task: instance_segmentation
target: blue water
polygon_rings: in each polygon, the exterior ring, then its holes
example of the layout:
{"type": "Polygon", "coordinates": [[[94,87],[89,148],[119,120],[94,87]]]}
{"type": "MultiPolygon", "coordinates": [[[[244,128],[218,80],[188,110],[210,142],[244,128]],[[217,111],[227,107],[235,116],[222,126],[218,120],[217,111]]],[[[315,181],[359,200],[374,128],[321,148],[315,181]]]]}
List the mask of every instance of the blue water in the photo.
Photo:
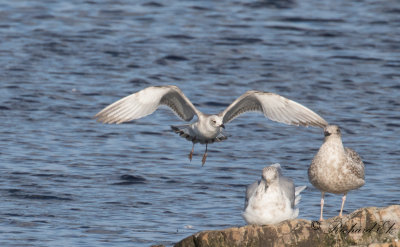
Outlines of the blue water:
{"type": "MultiPolygon", "coordinates": [[[[277,162],[282,165],[284,174],[294,179],[296,185],[307,185],[300,204],[300,218],[318,219],[320,194],[308,181],[307,168],[323,140],[321,129],[288,126],[270,121],[255,113],[246,114],[227,125],[229,140],[210,145],[207,163],[201,168],[201,157],[205,147],[197,144],[192,163],[187,158],[192,144],[170,131],[169,125],[183,123],[170,110],[162,109],[148,117],[123,125],[107,125],[98,123],[91,117],[105,106],[124,96],[151,85],[178,85],[202,112],[217,113],[246,91],[251,89],[275,92],[307,106],[329,121],[342,127],[344,144],[356,150],[362,157],[366,166],[366,184],[358,190],[349,192],[345,207],[345,214],[361,207],[400,204],[400,131],[400,4],[396,1],[367,0],[363,1],[296,1],[292,0],[198,1],[64,1],[49,0],[45,1],[0,1],[0,246],[148,246],[154,244],[170,245],[189,235],[202,230],[227,228],[246,224],[241,216],[245,187],[260,177],[260,172],[264,166],[277,162]]],[[[325,200],[325,217],[332,217],[339,213],[341,196],[328,194],[325,200]]]]}

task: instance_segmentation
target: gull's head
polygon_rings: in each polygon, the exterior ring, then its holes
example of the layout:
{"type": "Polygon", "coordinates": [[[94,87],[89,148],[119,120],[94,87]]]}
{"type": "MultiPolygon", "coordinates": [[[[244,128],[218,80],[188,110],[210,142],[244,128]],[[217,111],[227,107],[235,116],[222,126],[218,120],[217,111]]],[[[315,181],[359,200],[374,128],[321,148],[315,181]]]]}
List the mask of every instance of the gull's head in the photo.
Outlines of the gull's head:
{"type": "Polygon", "coordinates": [[[275,181],[279,178],[279,171],[277,167],[273,166],[269,166],[264,168],[263,167],[262,175],[262,179],[264,179],[268,185],[275,181]]]}
{"type": "Polygon", "coordinates": [[[329,125],[324,128],[324,134],[325,138],[327,138],[331,136],[335,136],[339,137],[341,136],[341,132],[339,127],[336,125],[329,125]]]}
{"type": "Polygon", "coordinates": [[[223,118],[219,116],[215,115],[211,115],[209,118],[209,123],[212,127],[217,128],[221,127],[224,128],[225,128],[224,124],[223,123],[223,118]]]}

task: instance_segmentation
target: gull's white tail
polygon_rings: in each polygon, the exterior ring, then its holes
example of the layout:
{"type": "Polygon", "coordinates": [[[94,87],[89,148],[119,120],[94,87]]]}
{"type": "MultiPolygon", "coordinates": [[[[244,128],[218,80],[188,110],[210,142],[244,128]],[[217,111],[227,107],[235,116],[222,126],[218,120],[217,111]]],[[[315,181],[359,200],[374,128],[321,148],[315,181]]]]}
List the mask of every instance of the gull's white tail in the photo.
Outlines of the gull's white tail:
{"type": "Polygon", "coordinates": [[[216,137],[213,139],[199,139],[196,135],[191,124],[187,124],[185,125],[171,126],[171,128],[174,132],[178,134],[182,137],[189,141],[191,141],[194,143],[208,144],[209,143],[219,142],[227,139],[227,136],[221,133],[216,137]]]}
{"type": "Polygon", "coordinates": [[[299,203],[301,199],[301,195],[299,194],[307,187],[305,186],[297,186],[299,187],[295,187],[295,206],[299,204],[297,203],[299,203]]]}
{"type": "Polygon", "coordinates": [[[195,136],[192,136],[191,133],[192,132],[190,124],[187,124],[185,125],[171,126],[171,128],[174,132],[178,134],[182,137],[188,140],[189,141],[193,141],[191,142],[197,143],[195,136]]]}

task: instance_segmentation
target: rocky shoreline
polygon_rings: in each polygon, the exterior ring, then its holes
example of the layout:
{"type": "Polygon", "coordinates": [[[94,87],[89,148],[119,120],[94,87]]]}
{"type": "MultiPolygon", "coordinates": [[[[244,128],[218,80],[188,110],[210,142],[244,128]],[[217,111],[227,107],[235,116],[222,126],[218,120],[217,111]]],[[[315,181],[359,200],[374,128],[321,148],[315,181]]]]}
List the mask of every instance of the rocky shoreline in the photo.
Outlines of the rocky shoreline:
{"type": "Polygon", "coordinates": [[[174,245],[176,247],[205,247],[209,246],[222,247],[249,246],[247,247],[290,246],[364,246],[375,247],[379,246],[384,247],[395,246],[400,247],[400,205],[394,205],[383,208],[372,207],[359,209],[348,215],[343,216],[342,218],[334,217],[321,222],[301,219],[288,220],[275,225],[267,225],[261,226],[253,225],[249,225],[241,227],[235,227],[222,230],[206,231],[199,232],[184,239],[174,245]]]}

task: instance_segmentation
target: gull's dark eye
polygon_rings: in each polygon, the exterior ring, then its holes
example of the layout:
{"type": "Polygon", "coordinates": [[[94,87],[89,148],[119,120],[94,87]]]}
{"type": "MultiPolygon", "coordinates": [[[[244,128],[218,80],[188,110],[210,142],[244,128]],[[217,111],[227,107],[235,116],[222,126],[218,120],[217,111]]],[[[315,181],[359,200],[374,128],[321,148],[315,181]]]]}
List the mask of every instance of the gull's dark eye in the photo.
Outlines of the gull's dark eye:
{"type": "Polygon", "coordinates": [[[327,131],[325,131],[324,134],[324,136],[330,136],[332,134],[327,131]]]}

